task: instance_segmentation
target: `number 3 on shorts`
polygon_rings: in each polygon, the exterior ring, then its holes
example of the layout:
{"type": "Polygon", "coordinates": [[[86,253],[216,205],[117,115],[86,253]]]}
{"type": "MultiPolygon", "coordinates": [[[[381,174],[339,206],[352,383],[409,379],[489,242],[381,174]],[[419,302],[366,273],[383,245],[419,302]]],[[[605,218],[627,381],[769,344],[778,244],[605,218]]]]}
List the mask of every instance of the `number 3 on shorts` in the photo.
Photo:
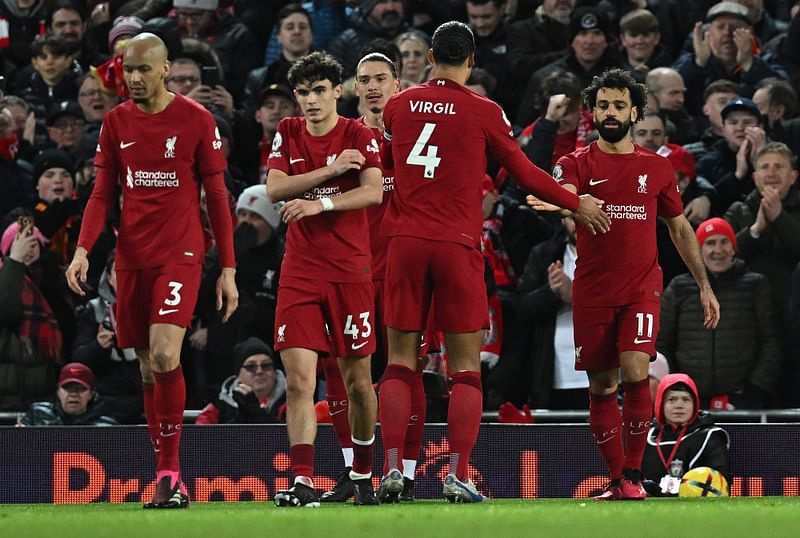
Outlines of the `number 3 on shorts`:
{"type": "Polygon", "coordinates": [[[171,281],[167,284],[170,288],[170,298],[164,299],[164,304],[171,306],[175,306],[181,303],[181,298],[180,291],[184,284],[175,281],[171,281]]]}
{"type": "MultiPolygon", "coordinates": [[[[358,339],[359,333],[359,329],[358,325],[353,323],[353,315],[348,313],[345,324],[344,334],[349,335],[355,340],[358,339]]],[[[361,331],[361,338],[367,338],[371,335],[372,329],[371,325],[369,321],[370,311],[359,313],[358,316],[361,320],[361,324],[363,327],[363,331],[361,331]]]]}

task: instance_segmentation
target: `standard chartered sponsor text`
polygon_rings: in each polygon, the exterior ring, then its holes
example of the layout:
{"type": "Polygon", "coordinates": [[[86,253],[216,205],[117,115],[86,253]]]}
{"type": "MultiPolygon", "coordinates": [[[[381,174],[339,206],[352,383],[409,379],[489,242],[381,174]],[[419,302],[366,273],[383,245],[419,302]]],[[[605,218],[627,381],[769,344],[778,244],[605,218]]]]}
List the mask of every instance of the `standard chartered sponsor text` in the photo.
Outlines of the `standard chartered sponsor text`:
{"type": "Polygon", "coordinates": [[[315,187],[309,191],[304,192],[304,198],[309,199],[317,199],[321,197],[325,197],[334,196],[341,194],[339,186],[331,186],[327,187],[315,187]]]}
{"type": "Polygon", "coordinates": [[[644,205],[629,205],[605,204],[604,209],[608,216],[612,219],[643,220],[647,220],[647,213],[644,205]]]}
{"type": "Polygon", "coordinates": [[[153,171],[137,170],[134,174],[134,185],[144,187],[172,187],[176,188],[179,187],[179,180],[175,171],[153,171]]]}

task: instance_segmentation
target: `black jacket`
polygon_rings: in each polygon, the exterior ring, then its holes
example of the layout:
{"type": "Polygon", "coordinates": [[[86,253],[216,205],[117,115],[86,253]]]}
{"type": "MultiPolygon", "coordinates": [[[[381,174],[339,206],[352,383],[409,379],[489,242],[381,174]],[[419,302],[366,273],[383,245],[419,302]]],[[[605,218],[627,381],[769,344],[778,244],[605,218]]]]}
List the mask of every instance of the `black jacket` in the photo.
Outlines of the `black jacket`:
{"type": "Polygon", "coordinates": [[[712,214],[717,215],[725,213],[734,202],[743,201],[753,190],[755,186],[750,172],[742,179],[737,178],[735,174],[736,166],[736,152],[730,149],[726,140],[722,138],[712,145],[711,150],[697,162],[697,175],[706,179],[713,185],[717,192],[716,204],[712,205],[712,214]]]}
{"type": "Polygon", "coordinates": [[[509,26],[507,32],[508,58],[508,64],[512,74],[520,83],[525,83],[531,73],[548,64],[561,58],[566,54],[567,40],[567,26],[545,15],[540,7],[531,18],[519,21],[509,26]]]}

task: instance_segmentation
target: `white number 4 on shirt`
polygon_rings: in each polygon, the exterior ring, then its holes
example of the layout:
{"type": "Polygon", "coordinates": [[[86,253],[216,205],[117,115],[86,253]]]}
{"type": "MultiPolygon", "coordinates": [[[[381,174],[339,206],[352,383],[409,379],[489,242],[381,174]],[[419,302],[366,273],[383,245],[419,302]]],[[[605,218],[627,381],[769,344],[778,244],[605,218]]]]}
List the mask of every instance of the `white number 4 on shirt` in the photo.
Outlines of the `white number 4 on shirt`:
{"type": "Polygon", "coordinates": [[[440,165],[441,159],[437,156],[438,146],[434,145],[427,146],[427,152],[424,156],[422,153],[429,141],[436,126],[436,123],[425,123],[423,128],[406,160],[406,164],[420,166],[424,166],[424,171],[423,176],[427,179],[434,179],[435,169],[440,165]]]}
{"type": "MultiPolygon", "coordinates": [[[[359,335],[359,325],[353,323],[353,315],[348,313],[346,320],[344,331],[344,334],[349,335],[355,340],[359,335]]],[[[361,337],[366,338],[370,336],[372,327],[369,321],[370,311],[359,313],[358,316],[361,320],[361,324],[363,327],[363,331],[361,331],[361,337]]]]}

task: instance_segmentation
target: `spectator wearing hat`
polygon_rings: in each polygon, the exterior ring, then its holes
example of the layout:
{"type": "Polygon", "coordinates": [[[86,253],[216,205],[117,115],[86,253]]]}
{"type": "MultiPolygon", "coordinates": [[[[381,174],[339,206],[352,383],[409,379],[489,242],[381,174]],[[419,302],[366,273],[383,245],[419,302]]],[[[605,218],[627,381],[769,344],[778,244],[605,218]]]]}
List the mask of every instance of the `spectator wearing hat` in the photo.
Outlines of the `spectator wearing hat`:
{"type": "Polygon", "coordinates": [[[44,401],[33,403],[28,411],[18,422],[17,426],[110,426],[119,424],[116,420],[104,414],[104,404],[100,396],[96,391],[94,385],[95,380],[91,369],[84,364],[74,362],[66,364],[61,370],[56,395],[51,401],[44,401]]]}
{"type": "Polygon", "coordinates": [[[703,103],[702,112],[705,118],[705,123],[702,118],[697,119],[704,128],[699,141],[683,145],[685,149],[694,157],[696,162],[710,152],[714,143],[723,138],[723,127],[721,111],[729,102],[738,96],[738,85],[731,81],[723,79],[713,82],[706,87],[703,94],[703,103]]]}
{"type": "Polygon", "coordinates": [[[702,330],[703,311],[700,305],[698,288],[689,274],[678,275],[666,289],[661,306],[661,325],[655,348],[668,359],[672,371],[688,374],[696,381],[700,399],[700,407],[728,408],[728,404],[738,408],[763,408],[767,402],[767,396],[776,384],[781,372],[781,329],[775,318],[769,281],[763,274],[748,271],[743,260],[735,258],[737,250],[737,238],[731,225],[723,219],[713,218],[701,223],[696,232],[703,261],[713,290],[719,301],[721,311],[725,312],[715,331],[702,330]]]}
{"type": "Polygon", "coordinates": [[[637,9],[629,12],[620,19],[620,45],[618,62],[622,68],[631,73],[638,82],[643,82],[648,71],[655,68],[667,66],[672,63],[672,57],[661,42],[661,34],[659,22],[653,13],[645,9],[637,9]]]}
{"type": "Polygon", "coordinates": [[[254,336],[233,347],[234,370],[236,374],[229,377],[221,384],[218,396],[201,411],[195,423],[200,425],[215,424],[254,424],[283,422],[285,418],[285,406],[287,386],[285,374],[277,368],[277,361],[273,350],[263,341],[254,336]]]}
{"type": "Polygon", "coordinates": [[[46,122],[48,139],[47,147],[58,149],[72,155],[79,139],[86,129],[86,122],[80,105],[74,100],[60,102],[53,106],[48,114],[46,122]]]}
{"type": "Polygon", "coordinates": [[[567,54],[534,72],[528,80],[516,118],[516,125],[529,125],[536,116],[536,96],[542,81],[554,71],[568,71],[574,73],[579,79],[582,87],[588,86],[594,76],[609,68],[619,67],[610,45],[613,39],[611,23],[603,11],[592,7],[584,7],[572,11],[568,29],[568,47],[567,54]]]}
{"type": "Polygon", "coordinates": [[[254,116],[255,121],[261,129],[261,136],[258,145],[258,183],[265,185],[268,171],[268,156],[270,152],[273,139],[279,122],[285,117],[297,115],[299,112],[291,90],[286,86],[278,84],[271,84],[262,91],[259,96],[254,116]]]}
{"type": "Polygon", "coordinates": [[[246,26],[227,10],[219,9],[219,0],[174,0],[173,4],[182,36],[196,38],[208,42],[217,54],[225,70],[224,76],[225,86],[236,100],[241,99],[247,74],[253,69],[261,64],[261,57],[255,39],[246,26]]]}
{"type": "Polygon", "coordinates": [[[695,23],[692,35],[693,51],[683,53],[674,64],[675,69],[680,72],[686,85],[688,97],[686,107],[690,114],[697,117],[701,115],[703,89],[717,79],[728,79],[740,85],[740,95],[747,97],[752,96],[759,81],[768,77],[787,78],[785,71],[770,53],[761,55],[747,8],[738,3],[730,1],[724,1],[716,4],[709,9],[706,15],[707,28],[702,22],[695,23]]]}
{"type": "Polygon", "coordinates": [[[280,204],[269,202],[264,185],[255,185],[246,189],[239,195],[236,205],[236,215],[238,222],[234,231],[234,245],[237,263],[236,284],[239,291],[239,307],[227,322],[223,324],[215,307],[215,283],[218,276],[217,247],[212,248],[207,255],[195,312],[199,322],[189,339],[192,347],[199,352],[205,369],[206,386],[215,391],[221,382],[236,370],[230,359],[233,345],[252,336],[264,336],[272,346],[272,333],[263,329],[274,324],[279,272],[283,251],[283,241],[279,231],[281,221],[278,211],[280,204]]]}
{"type": "Polygon", "coordinates": [[[142,31],[145,22],[136,16],[120,16],[115,19],[108,34],[108,50],[112,55],[121,54],[128,40],[142,31]]]}
{"type": "Polygon", "coordinates": [[[294,61],[310,53],[313,39],[313,25],[310,13],[300,3],[292,3],[283,7],[278,13],[276,25],[278,42],[280,46],[280,52],[275,60],[267,65],[254,69],[248,75],[240,108],[244,110],[245,115],[250,114],[258,105],[257,101],[263,89],[273,84],[280,84],[288,87],[288,71],[294,61]]]}
{"type": "Polygon", "coordinates": [[[536,9],[532,16],[509,25],[507,38],[509,67],[519,83],[525,83],[531,73],[548,64],[561,58],[566,52],[569,18],[575,6],[575,0],[544,0],[536,9]]]}
{"type": "Polygon", "coordinates": [[[766,143],[766,135],[762,125],[762,117],[752,100],[742,97],[735,97],[721,111],[723,130],[723,138],[712,145],[711,150],[697,162],[697,174],[709,180],[715,186],[718,195],[717,204],[711,211],[716,215],[723,214],[734,202],[743,200],[753,191],[752,166],[753,158],[758,150],[766,143]]]}

